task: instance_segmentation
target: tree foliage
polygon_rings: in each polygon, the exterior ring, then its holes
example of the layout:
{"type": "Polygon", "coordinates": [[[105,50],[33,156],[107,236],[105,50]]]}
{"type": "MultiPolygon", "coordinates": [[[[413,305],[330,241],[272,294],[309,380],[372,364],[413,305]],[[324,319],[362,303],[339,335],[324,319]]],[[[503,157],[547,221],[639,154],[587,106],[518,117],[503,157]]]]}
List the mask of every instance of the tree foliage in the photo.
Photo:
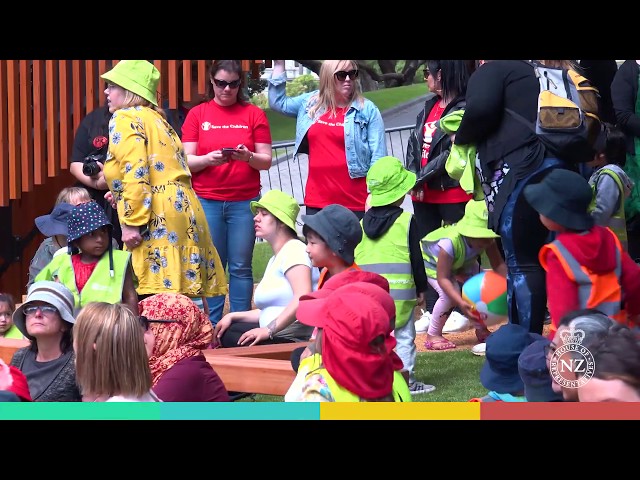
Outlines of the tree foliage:
{"type": "MultiPolygon", "coordinates": [[[[360,71],[360,79],[363,90],[366,91],[377,90],[381,84],[386,88],[408,85],[413,84],[417,73],[421,66],[425,64],[427,60],[355,60],[360,71]]],[[[319,75],[322,60],[294,60],[319,75]]]]}

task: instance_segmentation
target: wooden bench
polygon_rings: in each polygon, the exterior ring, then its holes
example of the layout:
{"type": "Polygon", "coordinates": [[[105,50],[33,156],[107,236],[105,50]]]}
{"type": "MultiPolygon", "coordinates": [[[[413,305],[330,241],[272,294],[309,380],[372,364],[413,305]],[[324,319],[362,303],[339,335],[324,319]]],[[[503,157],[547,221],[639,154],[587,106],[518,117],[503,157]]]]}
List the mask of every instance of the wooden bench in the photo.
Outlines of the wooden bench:
{"type": "MultiPolygon", "coordinates": [[[[218,374],[229,391],[253,393],[271,395],[284,395],[295,378],[295,373],[292,368],[290,361],[291,352],[297,348],[308,345],[308,343],[290,343],[271,345],[259,345],[251,347],[246,347],[207,349],[203,351],[205,357],[218,374]]],[[[0,357],[8,364],[16,350],[29,345],[29,340],[10,339],[0,338],[0,357]]]]}

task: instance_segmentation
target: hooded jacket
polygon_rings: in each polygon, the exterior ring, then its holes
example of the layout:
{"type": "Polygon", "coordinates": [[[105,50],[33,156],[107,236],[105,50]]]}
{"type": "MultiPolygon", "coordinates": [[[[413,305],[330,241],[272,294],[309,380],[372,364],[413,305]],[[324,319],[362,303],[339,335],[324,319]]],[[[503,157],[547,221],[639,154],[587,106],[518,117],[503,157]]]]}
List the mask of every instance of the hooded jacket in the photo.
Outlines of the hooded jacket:
{"type": "MultiPolygon", "coordinates": [[[[617,248],[615,238],[609,229],[597,225],[587,232],[562,232],[557,235],[556,240],[560,241],[581,265],[596,273],[605,273],[614,270],[616,263],[616,252],[617,248]]],[[[578,285],[567,276],[558,258],[553,251],[548,250],[546,254],[546,267],[547,273],[546,280],[549,312],[553,323],[557,325],[564,315],[579,308],[578,293],[578,285]]],[[[622,266],[621,282],[623,302],[629,316],[640,313],[640,266],[634,262],[626,252],[622,252],[621,258],[622,266]]]]}

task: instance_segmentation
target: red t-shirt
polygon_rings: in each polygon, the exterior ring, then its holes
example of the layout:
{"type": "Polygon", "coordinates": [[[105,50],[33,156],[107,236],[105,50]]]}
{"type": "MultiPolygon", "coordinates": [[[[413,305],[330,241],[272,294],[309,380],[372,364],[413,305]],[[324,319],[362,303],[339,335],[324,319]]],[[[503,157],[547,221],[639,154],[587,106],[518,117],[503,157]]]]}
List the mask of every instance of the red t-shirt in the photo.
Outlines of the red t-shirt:
{"type": "Polygon", "coordinates": [[[71,256],[72,265],[74,271],[76,286],[79,293],[80,293],[95,269],[97,265],[98,261],[91,263],[84,263],[81,261],[80,254],[75,254],[71,256]]]}
{"type": "MultiPolygon", "coordinates": [[[[226,147],[234,148],[239,144],[244,144],[249,150],[255,151],[255,143],[272,143],[268,120],[263,110],[252,104],[243,105],[238,103],[224,108],[212,100],[193,107],[189,111],[182,127],[182,143],[197,142],[196,155],[202,155],[226,147]]],[[[231,160],[226,164],[215,167],[211,166],[192,174],[193,187],[198,196],[209,200],[230,201],[240,201],[252,199],[258,195],[260,190],[260,173],[245,162],[231,160]]]]}
{"type": "Polygon", "coordinates": [[[351,179],[348,172],[345,149],[344,117],[348,108],[338,109],[335,117],[330,117],[330,112],[326,112],[308,129],[307,136],[309,146],[308,163],[309,169],[304,202],[307,207],[322,208],[330,204],[338,204],[355,211],[364,211],[367,194],[366,177],[351,179]]]}
{"type": "MultiPolygon", "coordinates": [[[[471,199],[472,195],[467,194],[460,186],[444,190],[438,189],[430,189],[425,182],[422,187],[424,191],[424,195],[422,200],[418,200],[416,197],[412,196],[412,201],[427,203],[458,203],[465,202],[471,199]]],[[[441,117],[446,107],[441,107],[440,102],[436,102],[432,109],[429,113],[423,127],[424,138],[423,143],[421,165],[423,168],[426,164],[431,144],[436,128],[436,123],[441,117]]]]}

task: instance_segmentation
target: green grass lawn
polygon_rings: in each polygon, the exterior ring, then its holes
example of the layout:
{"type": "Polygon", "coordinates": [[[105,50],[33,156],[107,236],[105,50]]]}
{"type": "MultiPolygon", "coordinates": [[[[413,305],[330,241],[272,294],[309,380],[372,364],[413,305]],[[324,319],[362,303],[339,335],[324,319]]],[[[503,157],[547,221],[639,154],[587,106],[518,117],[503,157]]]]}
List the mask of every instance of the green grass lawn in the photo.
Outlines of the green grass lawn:
{"type": "MultiPolygon", "coordinates": [[[[426,84],[420,83],[401,87],[384,89],[364,93],[364,96],[374,102],[382,112],[397,105],[411,100],[427,93],[426,84]]],[[[272,142],[292,141],[295,137],[295,131],[296,121],[295,117],[289,117],[269,109],[265,110],[271,128],[272,142]]]]}
{"type": "MultiPolygon", "coordinates": [[[[433,353],[429,352],[418,353],[416,364],[416,379],[436,386],[436,390],[427,394],[413,395],[412,402],[466,402],[472,398],[485,395],[487,391],[481,384],[479,380],[479,374],[484,358],[474,355],[468,350],[453,351],[433,353]]],[[[254,395],[238,400],[249,402],[284,402],[283,396],[259,395],[254,395]]]]}

